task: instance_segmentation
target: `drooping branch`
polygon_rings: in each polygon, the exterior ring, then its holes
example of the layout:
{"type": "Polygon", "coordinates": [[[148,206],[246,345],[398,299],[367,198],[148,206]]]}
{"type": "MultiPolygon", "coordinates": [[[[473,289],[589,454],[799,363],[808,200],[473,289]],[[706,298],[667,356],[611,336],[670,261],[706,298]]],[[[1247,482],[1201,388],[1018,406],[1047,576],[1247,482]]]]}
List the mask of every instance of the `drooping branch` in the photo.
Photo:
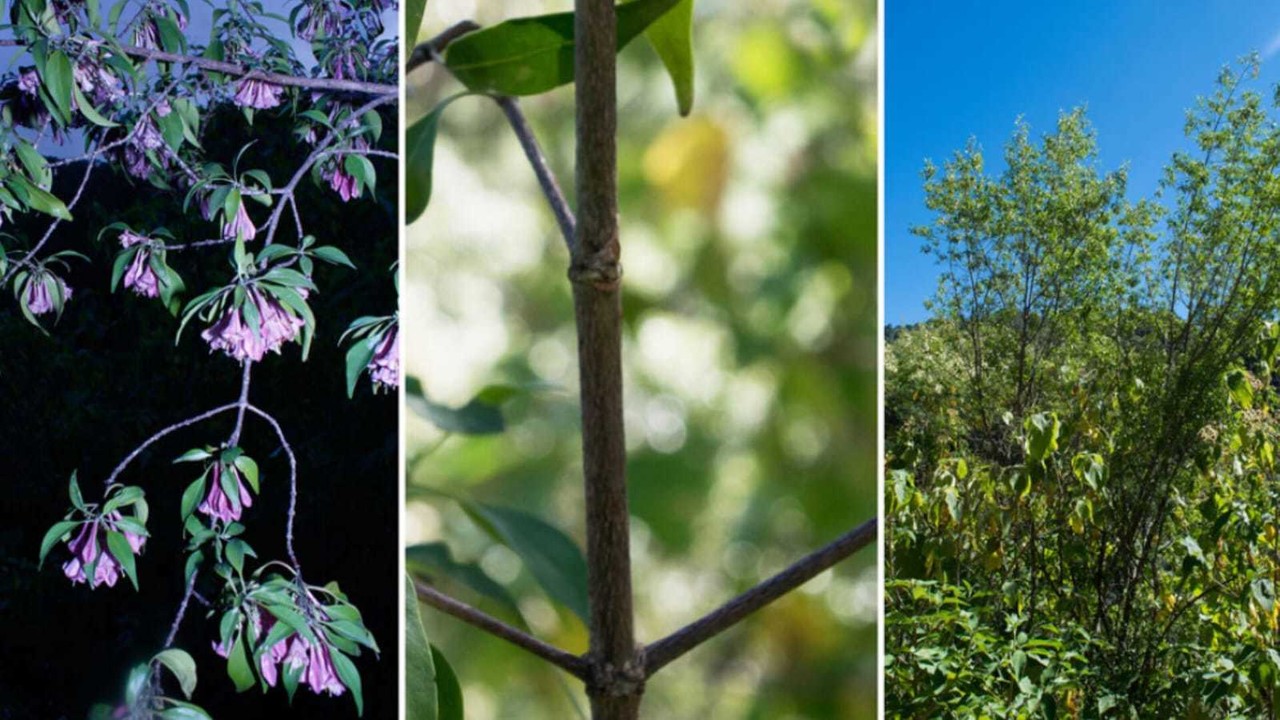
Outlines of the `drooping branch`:
{"type": "Polygon", "coordinates": [[[878,532],[878,519],[871,519],[820,549],[808,555],[777,574],[746,591],[700,619],[647,646],[644,652],[646,677],[651,676],[659,669],[803,584],[874,541],[878,532]]]}
{"type": "MultiPolygon", "coordinates": [[[[347,92],[373,95],[398,94],[398,86],[394,85],[333,78],[319,78],[268,72],[235,63],[129,45],[119,45],[120,49],[127,55],[144,60],[180,64],[236,77],[247,77],[264,81],[273,84],[314,90],[347,92]]],[[[0,40],[0,47],[29,47],[28,43],[18,40],[0,40]]],[[[101,41],[81,40],[83,47],[107,47],[101,41]]]]}
{"type": "Polygon", "coordinates": [[[585,680],[588,674],[588,663],[584,658],[574,655],[542,641],[523,631],[507,624],[430,586],[419,579],[414,577],[415,592],[421,601],[443,612],[525,650],[559,667],[578,678],[585,680]]]}
{"type": "Polygon", "coordinates": [[[190,601],[195,594],[195,584],[198,573],[198,570],[193,570],[187,583],[186,588],[178,609],[172,622],[171,627],[162,648],[167,649],[173,646],[176,636],[186,612],[190,601]]]}
{"type": "Polygon", "coordinates": [[[150,446],[171,433],[198,423],[222,413],[230,411],[239,407],[239,403],[229,403],[173,424],[155,433],[135,449],[119,463],[103,484],[108,487],[112,485],[127,466],[150,446]]]}
{"type": "Polygon", "coordinates": [[[300,575],[301,569],[293,546],[293,531],[297,506],[297,460],[294,452],[277,420],[273,416],[251,404],[246,404],[246,409],[264,419],[274,430],[288,458],[290,466],[290,498],[287,514],[286,537],[286,550],[295,571],[300,575]]]}

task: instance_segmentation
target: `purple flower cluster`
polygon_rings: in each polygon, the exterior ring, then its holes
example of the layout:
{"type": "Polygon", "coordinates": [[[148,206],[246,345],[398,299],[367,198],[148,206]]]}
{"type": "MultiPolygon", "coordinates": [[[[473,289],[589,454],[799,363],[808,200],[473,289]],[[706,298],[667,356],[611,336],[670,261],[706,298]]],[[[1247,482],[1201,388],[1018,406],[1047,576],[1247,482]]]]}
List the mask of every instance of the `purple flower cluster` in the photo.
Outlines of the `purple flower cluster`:
{"type": "Polygon", "coordinates": [[[116,103],[125,97],[125,92],[119,79],[100,64],[92,60],[79,60],[73,68],[73,74],[75,81],[82,92],[98,104],[116,103]]]}
{"type": "Polygon", "coordinates": [[[163,163],[166,159],[161,151],[165,145],[164,138],[149,115],[139,120],[131,136],[123,149],[123,162],[126,170],[135,177],[144,180],[150,176],[151,170],[151,164],[148,154],[153,153],[155,157],[163,163]]]}
{"type": "MultiPolygon", "coordinates": [[[[307,686],[316,694],[326,693],[332,696],[342,695],[346,690],[333,665],[329,647],[321,642],[309,643],[301,634],[295,634],[277,642],[261,655],[259,670],[263,681],[272,688],[277,684],[281,668],[286,672],[300,672],[299,683],[307,686]]],[[[262,638],[269,634],[276,621],[274,617],[256,606],[254,611],[247,613],[251,619],[256,637],[262,638]]],[[[230,649],[228,643],[213,643],[214,652],[225,658],[229,657],[230,649]]]]}
{"type": "MultiPolygon", "coordinates": [[[[336,156],[333,161],[322,173],[322,178],[328,182],[332,190],[336,192],[345,203],[360,196],[361,190],[361,184],[355,177],[346,171],[344,160],[344,156],[336,156]]],[[[368,141],[363,138],[357,138],[352,142],[351,150],[358,152],[369,149],[368,141]]]]}
{"type": "Polygon", "coordinates": [[[280,105],[284,87],[251,77],[245,77],[238,84],[233,100],[237,105],[260,110],[273,108],[280,105]]]}
{"type": "Polygon", "coordinates": [[[72,289],[60,278],[50,273],[34,274],[26,285],[25,294],[26,307],[34,315],[42,315],[54,311],[56,307],[53,295],[53,288],[57,288],[61,293],[63,302],[70,300],[72,296],[72,289]]]}
{"type": "Polygon", "coordinates": [[[396,390],[400,385],[400,367],[398,325],[393,325],[386,332],[379,343],[367,367],[375,389],[396,390]]]}
{"type": "Polygon", "coordinates": [[[253,327],[242,315],[242,308],[236,307],[229,308],[216,323],[202,333],[202,338],[209,343],[211,350],[222,350],[241,363],[246,360],[259,361],[269,352],[279,353],[282,345],[286,342],[294,340],[305,325],[304,321],[287,310],[273,297],[250,286],[247,290],[248,303],[252,303],[259,319],[257,327],[253,327]]]}
{"type": "Polygon", "coordinates": [[[225,465],[221,462],[215,462],[212,467],[211,480],[209,490],[205,498],[198,507],[199,511],[206,514],[212,519],[230,522],[239,520],[243,509],[252,506],[252,496],[234,465],[225,465]],[[234,500],[227,495],[222,486],[222,472],[229,472],[233,478],[238,495],[234,500]]]}
{"type": "Polygon", "coordinates": [[[299,16],[296,31],[298,37],[309,42],[314,41],[318,35],[333,35],[338,34],[342,27],[344,21],[351,12],[345,4],[328,0],[319,0],[307,4],[299,16]]]}
{"type": "Polygon", "coordinates": [[[38,96],[40,84],[40,78],[38,73],[34,67],[20,69],[18,77],[17,85],[20,91],[33,98],[38,96]]]}
{"type": "Polygon", "coordinates": [[[132,290],[138,295],[143,297],[154,298],[159,296],[159,279],[151,265],[150,261],[152,252],[150,245],[153,241],[149,238],[126,230],[121,233],[120,240],[122,246],[127,248],[144,242],[147,246],[139,249],[134,256],[124,276],[124,286],[132,290]]]}
{"type": "MultiPolygon", "coordinates": [[[[104,584],[109,587],[114,586],[120,576],[121,566],[114,556],[105,548],[105,534],[108,530],[119,531],[117,524],[122,518],[119,512],[113,511],[83,524],[79,532],[67,543],[73,557],[62,565],[64,574],[74,584],[87,582],[92,589],[104,584]]],[[[141,551],[146,541],[145,537],[126,530],[121,532],[127,540],[130,548],[135,555],[141,551]]]]}

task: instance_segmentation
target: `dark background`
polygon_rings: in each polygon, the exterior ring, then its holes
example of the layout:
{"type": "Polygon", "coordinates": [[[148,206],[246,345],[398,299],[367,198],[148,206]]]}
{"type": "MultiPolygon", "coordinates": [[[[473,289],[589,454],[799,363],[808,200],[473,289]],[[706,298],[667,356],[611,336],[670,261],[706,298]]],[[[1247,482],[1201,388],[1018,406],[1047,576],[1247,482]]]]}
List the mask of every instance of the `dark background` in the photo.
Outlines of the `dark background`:
{"type": "MultiPolygon", "coordinates": [[[[215,224],[181,215],[181,193],[160,192],[105,167],[98,168],[73,222],[60,228],[53,245],[86,253],[93,263],[74,261],[67,278],[75,293],[57,325],[47,316],[48,337],[22,319],[9,287],[0,299],[0,602],[0,718],[83,718],[94,703],[119,703],[128,668],[160,650],[182,596],[185,547],[178,515],[181,492],[200,470],[198,464],[172,465],[172,459],[190,447],[225,442],[235,418],[232,412],[170,435],[139,456],[119,480],[146,489],[151,537],[138,563],[140,593],[123,578],[114,588],[72,587],[59,568],[69,555],[60,543],[37,571],[38,548],[44,532],[68,510],[67,479],[77,469],[87,501],[99,500],[103,481],[120,460],[157,430],[237,398],[239,365],[222,353],[211,356],[195,319],[174,347],[177,322],[156,301],[110,290],[111,261],[119,247],[114,233],[97,242],[98,228],[120,219],[142,232],[163,224],[183,242],[216,236],[215,224]]],[[[395,163],[373,157],[379,173],[379,198],[342,204],[334,193],[303,181],[300,199],[306,231],[347,252],[360,271],[317,264],[318,293],[310,299],[319,323],[308,363],[300,362],[300,346],[290,344],[255,368],[250,400],[277,418],[299,458],[299,501],[294,543],[307,581],[317,586],[336,580],[360,610],[384,653],[356,659],[364,683],[365,718],[394,718],[397,711],[398,524],[396,395],[372,395],[365,377],[350,401],[346,394],[340,333],[357,316],[390,314],[397,303],[389,268],[397,257],[396,172],[395,163]]],[[[218,621],[193,602],[175,642],[194,656],[200,679],[193,699],[215,717],[354,718],[350,694],[334,699],[299,688],[291,712],[283,688],[236,694],[221,659],[211,651],[218,621]]],[[[261,465],[262,492],[242,520],[261,561],[285,557],[284,528],[289,486],[289,464],[270,426],[250,413],[240,445],[261,465]]],[[[283,186],[304,156],[287,120],[259,112],[241,168],[261,167],[283,186]]],[[[229,279],[229,245],[170,254],[168,263],[182,274],[192,296],[229,279]]],[[[251,132],[235,110],[224,110],[211,119],[204,140],[209,157],[229,161],[251,132]]],[[[46,223],[18,224],[2,242],[11,249],[36,240],[46,223]]],[[[69,198],[83,168],[61,170],[55,194],[69,198]]],[[[383,146],[394,150],[395,107],[384,113],[383,146]]],[[[219,589],[206,570],[197,589],[214,598],[219,589]]],[[[276,241],[293,242],[292,222],[284,222],[276,241]]],[[[254,220],[264,225],[269,211],[251,203],[254,220]]]]}

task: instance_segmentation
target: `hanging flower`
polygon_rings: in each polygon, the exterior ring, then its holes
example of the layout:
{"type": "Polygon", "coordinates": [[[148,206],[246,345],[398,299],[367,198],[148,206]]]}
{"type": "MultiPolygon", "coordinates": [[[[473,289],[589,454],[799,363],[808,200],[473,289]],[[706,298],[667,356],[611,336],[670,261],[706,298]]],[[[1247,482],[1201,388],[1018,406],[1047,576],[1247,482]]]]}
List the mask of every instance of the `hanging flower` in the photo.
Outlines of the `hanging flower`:
{"type": "MultiPolygon", "coordinates": [[[[151,265],[152,251],[150,247],[142,247],[135,254],[124,276],[124,286],[132,290],[139,296],[151,298],[158,297],[160,293],[160,281],[151,265]]],[[[126,230],[121,233],[120,240],[122,246],[126,248],[143,243],[150,245],[151,239],[126,230]]]]}
{"type": "Polygon", "coordinates": [[[31,97],[37,97],[40,85],[40,79],[38,73],[34,67],[20,69],[18,77],[17,85],[20,91],[31,97]]]}
{"type": "Polygon", "coordinates": [[[238,85],[232,100],[238,105],[259,110],[273,108],[281,104],[281,97],[284,87],[251,77],[244,77],[238,85]]]}
{"type": "Polygon", "coordinates": [[[288,311],[273,297],[252,287],[247,290],[248,302],[253,303],[258,315],[258,327],[254,328],[244,319],[241,308],[235,307],[229,308],[217,322],[202,333],[202,337],[208,342],[212,350],[222,350],[235,359],[242,362],[247,359],[256,362],[261,360],[267,352],[279,353],[283,343],[296,339],[305,322],[288,311]]]}
{"type": "Polygon", "coordinates": [[[252,506],[252,496],[235,466],[219,462],[213,463],[209,491],[197,509],[211,518],[225,523],[239,520],[243,509],[252,506]],[[230,473],[237,495],[235,499],[228,497],[223,488],[222,480],[224,471],[230,473]]]}
{"type": "Polygon", "coordinates": [[[257,229],[248,214],[245,203],[241,202],[237,210],[235,215],[230,222],[224,224],[223,231],[223,237],[227,239],[233,239],[242,234],[245,241],[251,241],[256,237],[257,229]]]}
{"type": "Polygon", "coordinates": [[[55,301],[54,294],[55,290],[61,293],[62,304],[71,299],[73,290],[60,278],[50,273],[45,272],[33,275],[27,282],[25,290],[26,307],[34,315],[43,315],[57,310],[60,304],[55,301]]]}
{"type": "Polygon", "coordinates": [[[67,544],[73,557],[62,565],[63,573],[73,584],[88,583],[91,589],[103,585],[113,587],[119,578],[122,569],[118,561],[106,548],[105,535],[107,531],[121,532],[134,555],[140,553],[145,544],[146,538],[127,530],[121,530],[117,524],[123,519],[118,511],[113,511],[83,524],[79,532],[67,544]],[[92,577],[88,576],[92,569],[92,577]]]}
{"type": "Polygon", "coordinates": [[[123,150],[123,163],[127,171],[133,176],[144,180],[148,178],[151,172],[151,157],[155,157],[163,166],[167,159],[162,150],[165,144],[162,135],[149,115],[140,119],[123,150]]]}
{"type": "Polygon", "coordinates": [[[383,336],[376,349],[367,367],[376,392],[379,388],[391,391],[397,389],[400,385],[400,371],[398,325],[392,325],[383,336]]]}
{"type": "Polygon", "coordinates": [[[331,660],[329,647],[321,642],[310,643],[299,634],[292,637],[288,651],[283,663],[286,672],[302,670],[299,680],[300,684],[307,685],[316,694],[326,693],[335,696],[343,694],[346,688],[338,677],[331,660]]]}
{"type": "Polygon", "coordinates": [[[73,69],[73,76],[80,90],[87,96],[93,98],[94,102],[98,104],[114,103],[125,98],[125,92],[119,79],[104,67],[95,61],[85,59],[77,62],[73,69]]]}

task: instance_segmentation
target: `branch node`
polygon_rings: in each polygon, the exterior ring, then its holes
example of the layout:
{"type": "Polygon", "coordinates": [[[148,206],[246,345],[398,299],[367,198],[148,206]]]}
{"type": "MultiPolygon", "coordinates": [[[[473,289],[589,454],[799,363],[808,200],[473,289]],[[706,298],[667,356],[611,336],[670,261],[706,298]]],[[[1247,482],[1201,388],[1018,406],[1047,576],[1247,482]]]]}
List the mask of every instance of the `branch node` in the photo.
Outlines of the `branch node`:
{"type": "Polygon", "coordinates": [[[623,272],[621,263],[617,260],[616,243],[614,243],[615,252],[610,252],[607,248],[586,258],[577,259],[571,264],[568,274],[569,280],[575,284],[590,285],[603,292],[610,292],[617,291],[620,287],[623,272]]]}
{"type": "Polygon", "coordinates": [[[644,647],[638,646],[631,658],[620,667],[605,661],[594,655],[588,657],[590,672],[586,680],[588,695],[595,697],[633,697],[643,693],[647,675],[644,666],[644,647]]]}

